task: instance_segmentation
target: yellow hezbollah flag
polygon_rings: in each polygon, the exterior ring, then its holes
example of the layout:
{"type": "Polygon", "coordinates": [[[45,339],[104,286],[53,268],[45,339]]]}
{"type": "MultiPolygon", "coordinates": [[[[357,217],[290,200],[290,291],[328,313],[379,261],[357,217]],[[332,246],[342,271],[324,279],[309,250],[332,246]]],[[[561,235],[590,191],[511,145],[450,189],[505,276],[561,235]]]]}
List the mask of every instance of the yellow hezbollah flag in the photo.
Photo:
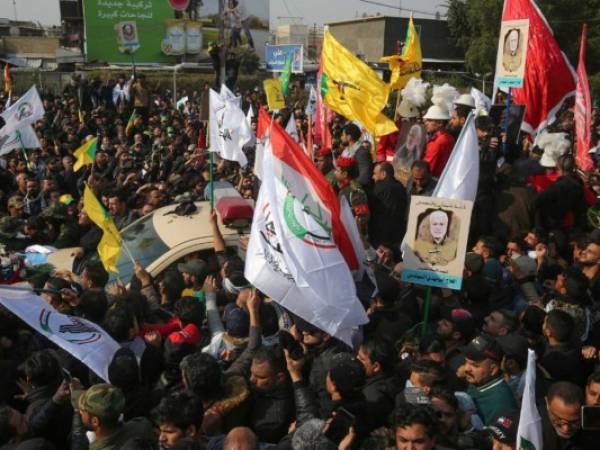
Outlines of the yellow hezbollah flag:
{"type": "Polygon", "coordinates": [[[395,55],[382,58],[379,62],[388,63],[391,73],[389,88],[397,90],[403,89],[411,78],[421,78],[422,64],[422,54],[420,40],[411,16],[409,23],[404,44],[401,55],[395,55]]]}
{"type": "Polygon", "coordinates": [[[74,152],[74,156],[78,159],[77,160],[74,165],[74,171],[78,171],[82,166],[89,165],[94,163],[97,147],[97,136],[87,141],[74,152]]]}
{"type": "Polygon", "coordinates": [[[331,33],[327,32],[324,39],[322,57],[321,95],[326,105],[333,110],[350,120],[358,120],[374,136],[381,136],[395,132],[397,128],[393,122],[380,112],[388,102],[389,88],[368,65],[355,56],[338,42],[331,33]]]}
{"type": "Polygon", "coordinates": [[[125,131],[126,135],[129,135],[133,129],[134,123],[135,118],[137,117],[137,113],[135,109],[134,109],[130,117],[126,126],[125,131]]]}
{"type": "Polygon", "coordinates": [[[112,218],[95,196],[89,187],[86,185],[84,190],[83,201],[83,207],[89,217],[103,232],[103,236],[97,247],[98,254],[103,265],[106,270],[112,272],[118,272],[117,265],[121,252],[121,237],[112,218]]]}
{"type": "Polygon", "coordinates": [[[263,85],[267,98],[268,106],[270,110],[277,110],[285,108],[285,100],[282,91],[281,81],[278,79],[268,79],[263,81],[263,85]]]}

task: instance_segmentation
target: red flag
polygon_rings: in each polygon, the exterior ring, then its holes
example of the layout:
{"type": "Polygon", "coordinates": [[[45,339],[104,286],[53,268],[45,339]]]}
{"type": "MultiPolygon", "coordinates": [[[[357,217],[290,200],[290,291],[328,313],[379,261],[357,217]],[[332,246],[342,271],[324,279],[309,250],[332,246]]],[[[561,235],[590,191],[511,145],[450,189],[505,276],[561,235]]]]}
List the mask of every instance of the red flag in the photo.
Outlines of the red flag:
{"type": "Polygon", "coordinates": [[[575,94],[575,75],[572,67],[565,56],[561,51],[545,18],[533,0],[505,0],[502,21],[529,19],[529,33],[527,57],[523,88],[512,88],[513,101],[517,104],[527,105],[522,129],[533,135],[540,131],[553,121],[563,101],[567,98],[575,94]]]}
{"type": "Polygon", "coordinates": [[[594,165],[589,150],[591,146],[591,117],[592,113],[590,88],[585,66],[585,58],[587,42],[587,23],[582,26],[582,33],[577,74],[578,79],[576,88],[575,107],[574,117],[576,133],[576,162],[578,167],[584,171],[593,171],[594,165]]]}
{"type": "Polygon", "coordinates": [[[270,124],[271,119],[269,115],[262,106],[259,109],[257,128],[256,133],[257,140],[262,141],[267,130],[270,124]]]}

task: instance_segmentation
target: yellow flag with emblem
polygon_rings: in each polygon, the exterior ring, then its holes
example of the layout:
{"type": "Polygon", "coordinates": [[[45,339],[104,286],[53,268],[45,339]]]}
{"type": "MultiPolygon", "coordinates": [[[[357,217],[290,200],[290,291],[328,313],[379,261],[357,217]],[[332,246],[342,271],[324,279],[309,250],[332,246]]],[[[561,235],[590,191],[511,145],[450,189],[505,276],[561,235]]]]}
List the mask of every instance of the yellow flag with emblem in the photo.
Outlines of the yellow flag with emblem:
{"type": "Polygon", "coordinates": [[[280,79],[268,79],[263,81],[263,85],[267,98],[268,107],[271,111],[285,108],[285,99],[282,92],[282,87],[280,79]]]}
{"type": "Polygon", "coordinates": [[[392,133],[397,130],[395,124],[381,112],[388,100],[389,88],[367,64],[355,56],[335,39],[331,33],[327,32],[324,39],[322,54],[321,94],[324,102],[330,108],[350,120],[358,120],[374,136],[380,136],[392,133]]]}
{"type": "Polygon", "coordinates": [[[421,78],[422,64],[422,53],[420,39],[415,27],[412,17],[411,16],[409,23],[404,44],[401,55],[393,55],[379,59],[381,63],[388,63],[391,73],[390,82],[389,84],[390,88],[396,90],[403,89],[411,78],[421,78]]]}
{"type": "Polygon", "coordinates": [[[103,265],[106,270],[112,272],[118,272],[117,263],[121,254],[121,236],[112,218],[108,212],[98,200],[90,188],[86,185],[84,190],[83,201],[83,207],[88,216],[103,232],[103,236],[97,247],[98,254],[103,265]]]}

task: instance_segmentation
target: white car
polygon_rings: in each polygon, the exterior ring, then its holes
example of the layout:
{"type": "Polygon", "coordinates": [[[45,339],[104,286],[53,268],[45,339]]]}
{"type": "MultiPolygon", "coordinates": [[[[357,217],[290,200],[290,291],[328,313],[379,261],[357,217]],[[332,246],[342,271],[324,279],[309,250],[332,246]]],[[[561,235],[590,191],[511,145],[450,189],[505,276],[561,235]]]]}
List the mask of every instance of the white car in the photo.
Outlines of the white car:
{"type": "MultiPolygon", "coordinates": [[[[136,261],[140,263],[154,278],[170,266],[183,261],[190,254],[198,253],[200,257],[208,261],[213,253],[213,238],[210,220],[210,203],[205,201],[195,203],[196,211],[190,215],[180,216],[175,213],[176,204],[162,207],[139,219],[121,230],[122,239],[136,261]]],[[[249,222],[243,220],[235,224],[235,228],[224,226],[219,215],[218,221],[220,229],[228,249],[239,251],[239,237],[245,231],[249,231],[249,222]]],[[[125,284],[129,283],[134,271],[133,263],[125,250],[122,250],[118,265],[119,272],[110,274],[110,281],[120,278],[125,284]]],[[[74,249],[62,249],[48,256],[48,262],[54,265],[57,270],[66,269],[71,271],[74,249]]]]}

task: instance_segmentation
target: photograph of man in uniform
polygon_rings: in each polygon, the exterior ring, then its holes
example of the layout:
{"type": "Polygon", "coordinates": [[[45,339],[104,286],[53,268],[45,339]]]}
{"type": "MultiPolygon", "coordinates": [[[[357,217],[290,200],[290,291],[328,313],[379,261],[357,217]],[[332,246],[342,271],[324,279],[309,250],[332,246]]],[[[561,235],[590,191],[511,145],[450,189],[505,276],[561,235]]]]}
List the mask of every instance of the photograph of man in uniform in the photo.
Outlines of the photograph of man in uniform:
{"type": "Polygon", "coordinates": [[[513,28],[508,31],[504,40],[502,63],[504,69],[509,72],[517,72],[522,63],[522,54],[523,56],[521,41],[521,34],[520,30],[513,28]]]}
{"type": "Polygon", "coordinates": [[[413,161],[421,159],[425,142],[425,133],[421,124],[414,124],[409,127],[408,133],[404,137],[404,142],[401,141],[394,158],[394,165],[411,168],[413,161]]]}
{"type": "Polygon", "coordinates": [[[440,209],[429,209],[421,215],[418,223],[414,246],[414,252],[422,262],[436,266],[445,266],[456,258],[457,254],[457,238],[459,226],[458,218],[453,216],[453,212],[440,209]]]}

